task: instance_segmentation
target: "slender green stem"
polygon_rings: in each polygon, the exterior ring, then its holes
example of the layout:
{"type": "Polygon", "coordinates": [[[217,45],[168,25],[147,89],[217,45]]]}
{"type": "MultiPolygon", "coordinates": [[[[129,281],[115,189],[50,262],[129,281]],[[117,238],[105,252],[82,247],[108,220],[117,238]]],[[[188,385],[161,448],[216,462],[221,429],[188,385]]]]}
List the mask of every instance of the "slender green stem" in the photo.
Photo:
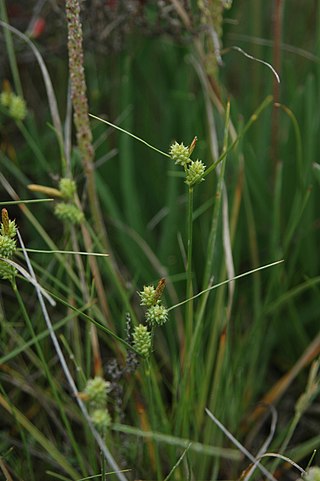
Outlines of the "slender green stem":
{"type": "Polygon", "coordinates": [[[213,212],[212,220],[208,243],[208,253],[204,276],[203,281],[203,290],[207,287],[210,279],[212,275],[212,269],[214,257],[216,241],[218,226],[220,215],[223,191],[223,184],[225,168],[226,158],[227,158],[226,154],[228,151],[228,132],[230,116],[230,103],[228,103],[226,112],[226,116],[224,134],[224,142],[222,154],[220,158],[224,155],[224,156],[221,162],[221,168],[218,174],[218,182],[216,190],[215,201],[213,212]]]}
{"type": "Polygon", "coordinates": [[[128,135],[142,143],[153,150],[169,158],[171,158],[169,154],[160,150],[148,143],[144,140],[143,139],[120,127],[106,120],[94,115],[89,113],[89,116],[106,124],[128,135]]]}
{"type": "Polygon", "coordinates": [[[186,312],[186,341],[188,344],[191,339],[192,335],[193,323],[193,302],[192,298],[193,294],[193,286],[192,259],[193,233],[193,187],[189,187],[188,192],[188,204],[187,227],[187,279],[186,294],[186,298],[191,300],[187,303],[186,312]]]}
{"type": "Polygon", "coordinates": [[[42,349],[33,327],[31,320],[27,311],[23,300],[18,289],[15,280],[12,284],[12,287],[15,294],[24,319],[32,337],[35,342],[35,346],[39,357],[53,393],[55,399],[60,411],[61,417],[63,421],[70,440],[72,446],[76,455],[81,470],[84,475],[88,474],[87,473],[84,462],[83,457],[80,451],[79,446],[74,436],[68,419],[66,415],[59,395],[56,386],[55,381],[46,360],[42,349]]]}
{"type": "Polygon", "coordinates": [[[27,204],[39,203],[44,202],[51,202],[55,200],[53,198],[49,198],[47,199],[31,199],[15,201],[10,201],[0,202],[0,205],[4,205],[2,206],[8,205],[27,204]]]}
{"type": "Polygon", "coordinates": [[[304,169],[303,158],[302,140],[301,135],[299,124],[296,117],[292,111],[286,105],[280,104],[275,104],[275,106],[280,108],[287,114],[291,121],[293,126],[296,143],[297,151],[297,155],[298,177],[299,185],[303,187],[303,182],[306,178],[307,173],[307,169],[304,169]]]}
{"type": "MultiPolygon", "coordinates": [[[[5,390],[0,381],[0,397],[2,393],[2,395],[6,400],[8,404],[12,406],[11,413],[15,421],[17,426],[17,430],[19,431],[21,438],[23,446],[23,450],[25,454],[27,462],[27,468],[24,469],[26,477],[28,474],[28,478],[31,481],[35,481],[34,472],[34,467],[32,463],[32,458],[31,456],[29,442],[22,424],[20,423],[18,418],[15,414],[15,411],[5,390]]],[[[6,456],[2,454],[0,460],[5,459],[6,456]]],[[[19,457],[23,458],[22,457],[22,451],[20,447],[20,452],[19,457]]],[[[5,477],[6,481],[13,478],[5,477]]],[[[4,471],[3,474],[7,474],[4,471]]],[[[0,466],[2,468],[1,463],[0,466]]]]}
{"type": "MultiPolygon", "coordinates": [[[[23,92],[17,65],[13,42],[11,32],[7,29],[5,29],[4,33],[7,51],[11,70],[15,88],[16,92],[19,96],[23,97],[23,92]]],[[[8,18],[5,4],[5,0],[0,0],[0,12],[1,18],[4,22],[8,24],[8,18]]]]}
{"type": "Polygon", "coordinates": [[[273,98],[272,96],[267,96],[264,100],[252,115],[242,131],[236,138],[225,152],[223,152],[219,158],[206,170],[203,176],[205,177],[215,169],[227,155],[231,152],[241,139],[247,132],[250,128],[257,120],[260,115],[269,105],[272,102],[273,98]]]}
{"type": "Polygon", "coordinates": [[[23,122],[19,121],[16,121],[17,125],[20,131],[24,137],[26,141],[42,168],[46,171],[48,168],[47,160],[46,159],[42,152],[37,143],[33,138],[25,126],[23,122]]]}
{"type": "MultiPolygon", "coordinates": [[[[152,368],[151,363],[149,358],[145,362],[145,378],[147,383],[148,401],[148,411],[150,414],[150,418],[152,423],[151,430],[157,430],[157,424],[155,415],[156,411],[154,403],[155,403],[153,394],[152,381],[152,368]]],[[[161,467],[161,464],[159,456],[158,447],[156,443],[153,443],[152,446],[155,460],[157,476],[158,481],[163,480],[163,475],[161,467]]]]}

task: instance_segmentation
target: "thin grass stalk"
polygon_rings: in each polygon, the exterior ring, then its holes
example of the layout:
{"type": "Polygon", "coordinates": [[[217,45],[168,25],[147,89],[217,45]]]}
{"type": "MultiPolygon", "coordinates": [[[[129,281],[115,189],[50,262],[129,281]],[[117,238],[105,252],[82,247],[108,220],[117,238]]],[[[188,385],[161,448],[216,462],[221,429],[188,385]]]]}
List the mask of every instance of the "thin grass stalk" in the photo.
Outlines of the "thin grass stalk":
{"type": "Polygon", "coordinates": [[[221,162],[235,147],[244,136],[251,127],[258,119],[264,110],[269,106],[273,99],[273,97],[269,95],[262,102],[255,111],[250,117],[248,121],[239,135],[235,138],[226,151],[226,152],[222,153],[218,159],[205,170],[204,177],[205,177],[211,173],[221,162]]]}
{"type": "MultiPolygon", "coordinates": [[[[245,179],[243,192],[244,204],[247,220],[247,224],[249,244],[249,251],[251,259],[251,264],[254,268],[260,265],[260,259],[257,235],[255,218],[247,180],[245,179]]],[[[254,274],[253,287],[253,304],[255,315],[259,314],[261,307],[262,293],[261,276],[259,271],[254,274]]]]}
{"type": "Polygon", "coordinates": [[[76,287],[79,287],[79,281],[77,277],[68,264],[65,263],[65,260],[62,254],[60,254],[58,248],[46,231],[27,206],[23,203],[19,203],[20,200],[18,195],[0,171],[0,182],[11,198],[17,201],[19,207],[21,211],[27,218],[50,249],[50,250],[54,251],[54,255],[58,260],[60,264],[74,283],[76,287]]]}
{"type": "Polygon", "coordinates": [[[38,161],[40,166],[42,167],[44,171],[47,171],[49,167],[48,166],[47,160],[43,154],[37,143],[33,138],[28,130],[25,126],[23,122],[19,121],[16,122],[16,123],[21,133],[25,139],[28,145],[32,151],[35,157],[38,161]]]}
{"type": "MultiPolygon", "coordinates": [[[[117,464],[104,441],[94,427],[87,410],[79,395],[79,393],[70,371],[68,367],[51,322],[41,291],[37,283],[35,285],[36,292],[47,327],[48,327],[53,344],[68,383],[74,396],[85,419],[92,433],[92,434],[104,455],[111,468],[114,470],[116,475],[120,481],[127,481],[127,479],[121,472],[117,464]]],[[[23,249],[29,272],[36,282],[36,277],[23,243],[20,233],[17,231],[20,244],[23,249]]]]}
{"type": "MultiPolygon", "coordinates": [[[[218,181],[215,198],[216,202],[214,207],[211,227],[209,236],[208,247],[208,255],[206,261],[206,265],[203,284],[203,289],[207,288],[208,284],[212,284],[213,280],[212,275],[212,268],[214,256],[214,249],[216,240],[218,221],[220,216],[222,195],[223,195],[223,182],[226,160],[226,156],[223,160],[219,170],[218,181]]],[[[208,295],[204,295],[202,299],[196,315],[196,325],[190,341],[190,346],[187,353],[186,363],[186,369],[189,370],[191,366],[192,360],[196,358],[197,349],[200,345],[203,321],[208,295]]],[[[227,150],[228,144],[229,121],[230,117],[230,103],[228,103],[226,112],[224,136],[223,152],[227,150]]],[[[200,414],[197,413],[198,425],[203,416],[202,412],[205,406],[206,395],[203,393],[209,389],[210,380],[209,379],[205,390],[199,390],[202,392],[200,404],[204,407],[199,409],[200,414]]],[[[218,333],[217,325],[212,331],[213,340],[218,333]]],[[[207,366],[212,366],[212,363],[208,363],[207,366]]]]}
{"type": "Polygon", "coordinates": [[[208,256],[202,284],[203,289],[206,289],[208,285],[210,277],[212,276],[212,269],[214,257],[214,253],[219,219],[221,210],[221,206],[223,191],[223,182],[225,169],[226,153],[228,149],[228,133],[230,113],[230,103],[227,104],[225,120],[224,143],[221,157],[223,157],[221,167],[218,178],[218,182],[215,197],[215,203],[212,220],[208,243],[208,256]]]}
{"type": "MultiPolygon", "coordinates": [[[[19,96],[23,98],[23,91],[21,82],[18,68],[16,58],[12,37],[10,30],[5,29],[4,35],[5,39],[7,52],[12,75],[14,83],[14,87],[16,92],[19,96]]],[[[2,20],[7,24],[9,23],[7,13],[6,7],[5,0],[0,0],[0,15],[2,20]]]]}
{"type": "Polygon", "coordinates": [[[12,287],[16,297],[24,319],[29,330],[32,338],[34,341],[37,352],[39,357],[41,361],[41,364],[49,383],[57,404],[59,408],[60,414],[65,426],[69,438],[83,475],[87,475],[87,474],[83,460],[83,456],[80,452],[79,447],[74,436],[68,419],[65,413],[60,397],[56,388],[56,385],[49,368],[39,341],[35,333],[31,320],[25,307],[24,302],[17,287],[15,280],[12,284],[12,287]]]}
{"type": "MultiPolygon", "coordinates": [[[[34,470],[32,465],[30,449],[28,449],[29,447],[23,427],[14,414],[14,411],[12,410],[13,417],[16,424],[16,428],[19,433],[21,437],[23,449],[27,461],[26,463],[27,467],[24,471],[30,476],[30,481],[34,481],[35,479],[34,474],[34,470]]],[[[11,402],[10,399],[0,381],[0,392],[7,402],[10,406],[11,402]]],[[[5,481],[13,481],[9,472],[8,475],[5,479],[5,481]]],[[[6,458],[1,456],[0,461],[6,458]]]]}
{"type": "MultiPolygon", "coordinates": [[[[144,374],[147,386],[148,400],[148,411],[153,428],[153,429],[157,429],[157,410],[155,405],[153,392],[153,388],[151,380],[152,374],[151,375],[152,367],[149,359],[145,361],[144,370],[144,374]]],[[[156,474],[158,481],[162,480],[163,476],[160,459],[158,446],[155,442],[150,442],[149,447],[149,453],[151,458],[150,461],[154,460],[156,474]]]]}
{"type": "Polygon", "coordinates": [[[22,414],[10,401],[0,394],[0,405],[21,425],[24,429],[28,431],[32,438],[40,444],[48,453],[52,459],[54,459],[57,464],[62,467],[69,476],[75,481],[79,479],[79,473],[73,468],[62,454],[61,455],[60,449],[56,448],[55,445],[42,434],[41,431],[36,428],[27,417],[22,414]]]}
{"type": "Polygon", "coordinates": [[[178,390],[175,394],[177,397],[176,401],[177,411],[177,423],[176,421],[178,435],[187,436],[189,431],[190,420],[188,414],[188,407],[190,403],[190,393],[193,393],[193,375],[190,368],[190,364],[186,364],[186,359],[188,359],[190,346],[193,338],[193,317],[194,313],[193,306],[193,282],[192,259],[193,231],[193,187],[189,187],[188,192],[187,234],[187,264],[186,268],[187,272],[186,293],[186,299],[190,300],[186,303],[185,316],[185,322],[186,326],[185,330],[184,343],[181,350],[180,361],[180,369],[182,374],[182,378],[178,390]]]}
{"type": "MultiPolygon", "coordinates": [[[[275,181],[273,197],[273,205],[272,214],[273,216],[270,231],[270,239],[271,243],[270,248],[270,255],[278,257],[282,257],[281,240],[281,199],[282,195],[283,175],[283,166],[282,162],[278,162],[276,169],[275,176],[275,181]]],[[[277,276],[279,280],[279,276],[277,275],[277,276]]]]}
{"type": "Polygon", "coordinates": [[[297,119],[292,110],[289,109],[286,105],[280,104],[274,104],[279,108],[283,110],[287,115],[291,121],[294,132],[295,139],[296,143],[297,155],[296,157],[298,174],[298,180],[300,188],[304,188],[308,175],[308,170],[304,166],[303,155],[302,140],[300,127],[297,119]]]}
{"type": "Polygon", "coordinates": [[[210,418],[228,438],[253,464],[257,466],[257,467],[265,476],[265,477],[271,481],[276,481],[272,474],[262,465],[261,466],[260,460],[254,457],[232,434],[213,414],[209,409],[206,409],[206,413],[210,418]]]}
{"type": "MultiPolygon", "coordinates": [[[[105,292],[104,288],[96,260],[91,255],[89,258],[89,263],[95,282],[95,286],[97,290],[98,297],[102,311],[105,316],[109,315],[109,311],[105,296],[105,292]]],[[[102,371],[102,363],[98,338],[96,327],[92,323],[90,326],[90,336],[94,361],[94,374],[97,376],[101,375],[102,371]]],[[[82,290],[86,303],[89,303],[90,296],[86,284],[84,274],[84,270],[81,258],[77,255],[76,261],[77,262],[82,290]]],[[[90,236],[85,226],[81,226],[82,234],[87,252],[92,252],[92,244],[90,236]]],[[[78,245],[74,229],[72,227],[72,237],[76,248],[78,245]]],[[[111,325],[110,321],[108,325],[111,325]]]]}
{"type": "Polygon", "coordinates": [[[192,259],[193,237],[193,194],[194,192],[193,187],[189,187],[188,192],[188,203],[187,226],[187,275],[186,294],[186,298],[191,300],[186,304],[186,344],[185,349],[187,349],[192,338],[193,326],[193,300],[191,299],[193,295],[193,280],[192,259]]]}
{"type": "Polygon", "coordinates": [[[9,25],[2,21],[0,21],[0,26],[12,32],[24,41],[31,49],[35,56],[41,70],[48,98],[49,106],[53,124],[56,134],[60,140],[59,139],[59,143],[63,138],[61,122],[58,110],[57,103],[52,84],[49,74],[44,61],[39,51],[27,36],[15,28],[9,25]]]}
{"type": "MultiPolygon", "coordinates": [[[[273,65],[275,70],[280,74],[281,68],[281,49],[283,6],[283,0],[274,0],[273,3],[274,7],[273,20],[273,34],[274,38],[273,59],[273,65]]],[[[273,169],[275,174],[277,164],[279,161],[279,111],[275,106],[272,112],[272,134],[271,143],[272,149],[273,169]]],[[[278,103],[280,99],[280,84],[275,78],[273,81],[273,94],[274,102],[278,103]]]]}
{"type": "MultiPolygon", "coordinates": [[[[129,312],[134,322],[136,322],[136,315],[129,301],[127,292],[116,273],[112,266],[110,262],[109,257],[104,257],[103,259],[107,274],[110,276],[110,280],[112,281],[112,285],[116,287],[118,293],[121,299],[124,304],[125,309],[129,312]]],[[[90,225],[89,224],[86,226],[94,241],[96,246],[100,249],[103,249],[100,239],[96,237],[90,225]]]]}
{"type": "MultiPolygon", "coordinates": [[[[281,445],[280,449],[277,451],[280,453],[285,453],[289,444],[298,425],[301,419],[305,412],[310,406],[312,402],[320,392],[320,385],[319,366],[320,360],[318,359],[312,363],[306,388],[302,395],[301,394],[295,405],[295,414],[289,426],[289,428],[284,440],[281,445]]],[[[279,458],[273,463],[271,471],[274,472],[276,469],[280,461],[279,458]]]]}

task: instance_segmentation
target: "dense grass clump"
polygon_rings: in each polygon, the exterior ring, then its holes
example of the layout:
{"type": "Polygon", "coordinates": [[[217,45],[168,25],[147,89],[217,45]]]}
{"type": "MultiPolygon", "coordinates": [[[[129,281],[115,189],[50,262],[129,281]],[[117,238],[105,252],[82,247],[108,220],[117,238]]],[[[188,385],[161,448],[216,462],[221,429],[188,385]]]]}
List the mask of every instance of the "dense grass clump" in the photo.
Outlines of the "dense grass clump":
{"type": "Polygon", "coordinates": [[[320,10],[315,1],[303,6],[297,23],[290,20],[292,6],[283,2],[162,1],[30,2],[27,7],[0,0],[1,31],[0,158],[1,207],[0,246],[0,425],[0,471],[6,480],[83,479],[157,480],[288,479],[318,480],[319,448],[319,240],[319,116],[320,10]]]}

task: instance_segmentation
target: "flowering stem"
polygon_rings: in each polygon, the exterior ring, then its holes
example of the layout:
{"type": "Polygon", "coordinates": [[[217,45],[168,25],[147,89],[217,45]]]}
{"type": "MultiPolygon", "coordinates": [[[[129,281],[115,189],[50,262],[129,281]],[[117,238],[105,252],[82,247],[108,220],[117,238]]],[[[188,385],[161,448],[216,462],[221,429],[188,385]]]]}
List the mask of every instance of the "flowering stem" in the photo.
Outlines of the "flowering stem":
{"type": "MultiPolygon", "coordinates": [[[[152,368],[151,363],[149,358],[144,361],[145,367],[145,378],[147,386],[148,398],[148,411],[150,414],[151,427],[151,431],[157,429],[155,414],[156,411],[155,406],[154,391],[152,387],[152,368]]],[[[150,461],[153,465],[157,473],[157,479],[163,479],[163,477],[157,444],[151,441],[148,445],[150,461]]]]}
{"type": "Polygon", "coordinates": [[[80,20],[80,7],[79,0],[66,0],[66,11],[68,27],[68,47],[72,102],[74,111],[74,121],[76,129],[77,140],[87,181],[88,197],[90,208],[98,234],[104,242],[105,247],[107,247],[107,239],[95,185],[93,159],[94,161],[94,151],[88,113],[88,103],[86,91],[86,85],[84,73],[82,39],[82,28],[80,20]]]}
{"type": "MultiPolygon", "coordinates": [[[[187,230],[187,279],[186,298],[188,299],[192,298],[193,294],[192,275],[192,255],[193,233],[193,187],[189,187],[188,192],[188,207],[187,230]]],[[[186,310],[186,338],[187,342],[191,339],[193,326],[193,302],[194,301],[190,300],[187,305],[186,310]]]]}

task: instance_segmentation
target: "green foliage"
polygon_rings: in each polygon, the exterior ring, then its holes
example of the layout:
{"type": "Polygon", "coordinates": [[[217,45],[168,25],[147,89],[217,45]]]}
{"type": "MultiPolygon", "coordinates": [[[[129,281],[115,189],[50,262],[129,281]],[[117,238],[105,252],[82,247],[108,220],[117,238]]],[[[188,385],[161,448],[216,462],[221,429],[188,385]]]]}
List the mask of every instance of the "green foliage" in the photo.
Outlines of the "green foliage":
{"type": "MultiPolygon", "coordinates": [[[[227,12],[219,2],[189,2],[190,9],[174,9],[183,2],[158,2],[108,2],[121,5],[119,12],[107,9],[114,22],[106,25],[88,6],[83,16],[86,88],[82,80],[78,109],[82,115],[78,130],[70,132],[71,118],[67,97],[69,65],[53,54],[68,43],[56,35],[66,18],[47,17],[60,27],[37,39],[44,63],[49,65],[53,94],[39,58],[30,60],[30,37],[16,39],[16,34],[3,27],[4,76],[13,86],[1,92],[0,119],[3,137],[0,148],[0,179],[4,201],[50,196],[49,191],[28,191],[28,184],[56,185],[66,202],[22,203],[8,207],[10,218],[15,218],[26,248],[37,249],[37,253],[16,249],[16,223],[8,218],[1,225],[0,239],[1,254],[21,265],[21,271],[0,260],[1,279],[0,394],[0,416],[5,422],[0,436],[1,456],[0,469],[8,469],[13,479],[44,480],[48,469],[54,469],[57,476],[75,479],[128,468],[133,470],[132,479],[194,479],[198,480],[237,479],[248,465],[204,411],[207,407],[254,455],[265,442],[265,429],[259,430],[262,413],[256,406],[260,400],[273,404],[279,412],[271,445],[264,449],[287,455],[304,468],[319,443],[319,420],[311,408],[319,392],[319,371],[314,366],[308,379],[308,365],[319,353],[319,168],[319,11],[313,2],[306,2],[298,22],[290,22],[291,6],[284,4],[282,42],[273,37],[271,3],[253,0],[247,5],[235,1],[227,12]],[[269,67],[227,48],[234,45],[280,70],[280,90],[269,67]],[[97,116],[88,123],[86,89],[91,112],[97,116]],[[261,271],[258,267],[283,259],[282,263],[261,271]],[[44,310],[40,295],[47,295],[51,306],[44,310]],[[102,446],[90,427],[90,420],[102,437],[102,446]],[[222,282],[249,271],[253,272],[229,283],[222,282]],[[99,401],[86,403],[94,390],[99,401]],[[277,48],[281,54],[281,65],[275,65],[277,48]],[[134,8],[139,3],[143,12],[135,17],[134,8]],[[94,252],[110,254],[106,257],[92,257],[94,252]],[[60,359],[65,359],[72,383],[60,359]],[[110,26],[110,43],[105,44],[107,31],[110,26]],[[88,32],[92,21],[97,35],[88,32]],[[15,116],[11,111],[14,97],[16,103],[15,116]],[[275,94],[276,106],[269,99],[275,94]],[[107,118],[107,125],[96,118],[107,118]]],[[[264,466],[285,480],[282,461],[264,457],[264,466]]],[[[310,468],[307,479],[317,479],[319,468],[310,468]]],[[[1,20],[6,21],[5,1],[0,0],[1,20]]],[[[81,59],[73,50],[78,72],[82,72],[81,59]]],[[[111,478],[128,477],[132,474],[119,473],[111,478]]],[[[81,38],[77,35],[76,49],[81,48],[81,38]]],[[[99,14],[103,16],[105,5],[101,2],[99,14]]]]}

